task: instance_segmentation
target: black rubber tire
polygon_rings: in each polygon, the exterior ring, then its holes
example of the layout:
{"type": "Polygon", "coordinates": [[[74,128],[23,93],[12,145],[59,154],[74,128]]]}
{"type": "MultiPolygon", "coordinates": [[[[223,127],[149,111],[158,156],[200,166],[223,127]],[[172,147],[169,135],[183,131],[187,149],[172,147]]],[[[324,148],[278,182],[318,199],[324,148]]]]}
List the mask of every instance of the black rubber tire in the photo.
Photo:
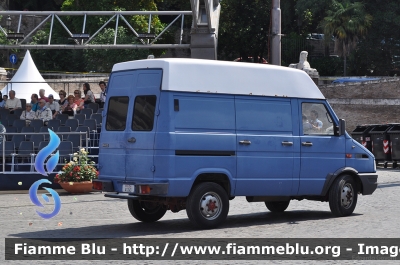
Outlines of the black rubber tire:
{"type": "Polygon", "coordinates": [[[329,204],[332,214],[338,217],[348,216],[352,214],[355,208],[357,203],[358,193],[357,187],[353,177],[348,175],[343,175],[336,178],[330,189],[329,194],[329,204]],[[344,196],[347,198],[342,198],[344,196]]]}
{"type": "Polygon", "coordinates": [[[143,222],[155,222],[162,218],[165,214],[167,210],[163,205],[155,203],[147,202],[141,202],[138,200],[128,199],[128,208],[132,216],[136,219],[143,222]]]}
{"type": "Polygon", "coordinates": [[[265,202],[265,204],[269,211],[274,212],[283,212],[288,208],[290,201],[274,201],[270,202],[265,202]]]}
{"type": "MultiPolygon", "coordinates": [[[[199,228],[207,229],[214,228],[222,224],[225,220],[228,214],[229,210],[229,198],[227,192],[219,185],[215,183],[209,182],[201,183],[194,187],[189,196],[186,203],[186,209],[187,215],[189,219],[193,225],[199,228]],[[213,207],[215,206],[216,212],[214,216],[207,216],[209,212],[203,207],[206,202],[207,204],[207,199],[215,199],[211,202],[214,202],[213,207]]],[[[211,211],[212,215],[215,212],[211,211]]],[[[205,205],[208,207],[208,204],[205,205]]]]}

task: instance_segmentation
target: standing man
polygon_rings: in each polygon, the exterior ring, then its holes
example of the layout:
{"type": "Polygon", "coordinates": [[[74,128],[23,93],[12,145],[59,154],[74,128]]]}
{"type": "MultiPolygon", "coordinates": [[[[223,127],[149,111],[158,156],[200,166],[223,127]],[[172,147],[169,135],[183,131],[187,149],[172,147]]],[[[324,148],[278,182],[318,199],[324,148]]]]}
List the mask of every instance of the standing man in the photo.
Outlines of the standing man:
{"type": "Polygon", "coordinates": [[[46,107],[50,109],[52,112],[53,118],[55,118],[55,116],[59,113],[60,109],[59,103],[56,101],[54,101],[54,97],[51,93],[48,97],[48,101],[49,100],[46,104],[46,107]]]}
{"type": "Polygon", "coordinates": [[[9,109],[11,115],[12,114],[13,114],[15,109],[21,109],[21,103],[20,99],[16,98],[15,97],[15,92],[16,91],[13,90],[9,91],[9,99],[6,101],[5,106],[6,109],[9,109]]]}
{"type": "Polygon", "coordinates": [[[32,93],[31,98],[32,111],[36,112],[38,110],[39,106],[39,99],[37,94],[33,94],[32,93]]]}
{"type": "Polygon", "coordinates": [[[52,114],[51,110],[47,107],[46,106],[46,102],[44,99],[40,99],[42,100],[39,100],[39,108],[36,112],[36,119],[39,119],[43,121],[46,126],[48,122],[48,121],[52,119],[52,114]]]}
{"type": "Polygon", "coordinates": [[[103,108],[104,106],[104,105],[106,98],[106,83],[104,81],[100,81],[99,84],[100,87],[102,92],[101,91],[100,98],[100,108],[103,108]]]}
{"type": "Polygon", "coordinates": [[[44,89],[40,89],[39,92],[39,96],[40,96],[39,100],[44,99],[47,103],[48,101],[48,99],[45,95],[45,90],[44,89]]]}

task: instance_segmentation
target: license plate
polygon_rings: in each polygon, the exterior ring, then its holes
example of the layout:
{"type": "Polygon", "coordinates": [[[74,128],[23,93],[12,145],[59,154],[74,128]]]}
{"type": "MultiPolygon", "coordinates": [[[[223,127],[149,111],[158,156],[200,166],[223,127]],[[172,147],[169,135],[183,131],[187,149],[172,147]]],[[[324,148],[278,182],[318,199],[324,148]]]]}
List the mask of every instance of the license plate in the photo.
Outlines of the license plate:
{"type": "Polygon", "coordinates": [[[133,193],[134,193],[134,185],[130,185],[124,184],[122,186],[122,192],[133,193]]]}

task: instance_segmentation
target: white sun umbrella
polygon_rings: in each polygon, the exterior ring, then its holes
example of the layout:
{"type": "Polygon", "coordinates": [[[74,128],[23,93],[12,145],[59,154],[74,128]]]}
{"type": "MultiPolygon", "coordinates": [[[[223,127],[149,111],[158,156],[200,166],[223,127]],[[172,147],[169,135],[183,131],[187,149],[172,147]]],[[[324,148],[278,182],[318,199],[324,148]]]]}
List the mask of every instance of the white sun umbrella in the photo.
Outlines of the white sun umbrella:
{"type": "Polygon", "coordinates": [[[19,68],[11,80],[1,91],[3,95],[8,95],[9,90],[14,90],[16,94],[15,97],[21,99],[26,99],[27,102],[31,102],[31,95],[35,93],[39,95],[39,89],[45,89],[45,95],[46,97],[50,94],[54,95],[54,99],[59,99],[58,93],[55,92],[46,82],[39,72],[34,63],[28,49],[21,64],[19,68]],[[17,83],[19,82],[25,82],[23,83],[17,83]]]}

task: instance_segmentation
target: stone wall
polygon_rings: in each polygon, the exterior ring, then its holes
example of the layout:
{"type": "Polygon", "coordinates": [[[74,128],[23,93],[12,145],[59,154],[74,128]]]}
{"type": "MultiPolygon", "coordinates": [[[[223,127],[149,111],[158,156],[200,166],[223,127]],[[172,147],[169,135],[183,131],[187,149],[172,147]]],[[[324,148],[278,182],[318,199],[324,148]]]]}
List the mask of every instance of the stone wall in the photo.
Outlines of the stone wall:
{"type": "Polygon", "coordinates": [[[346,119],[347,131],[351,132],[355,129],[357,125],[366,124],[375,124],[400,123],[400,80],[399,78],[387,80],[357,83],[353,83],[330,85],[320,85],[319,88],[330,104],[339,118],[346,119]]]}

